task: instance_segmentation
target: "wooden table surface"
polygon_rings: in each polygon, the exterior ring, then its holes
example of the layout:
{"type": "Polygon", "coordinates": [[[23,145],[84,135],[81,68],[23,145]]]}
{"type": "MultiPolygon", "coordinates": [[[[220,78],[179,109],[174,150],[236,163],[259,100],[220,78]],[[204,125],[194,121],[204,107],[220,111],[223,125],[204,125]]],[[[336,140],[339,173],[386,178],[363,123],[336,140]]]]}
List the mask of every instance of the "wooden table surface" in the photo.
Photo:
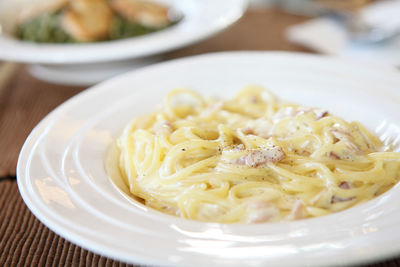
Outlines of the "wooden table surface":
{"type": "MultiPolygon", "coordinates": [[[[24,141],[32,129],[43,117],[60,104],[69,98],[85,89],[84,87],[73,87],[46,83],[33,78],[27,71],[26,66],[13,63],[2,63],[0,67],[0,210],[0,266],[125,266],[126,264],[92,253],[69,242],[54,233],[36,219],[23,202],[19,194],[16,182],[16,167],[18,155],[24,141]]],[[[290,43],[284,37],[284,30],[289,26],[307,20],[308,18],[284,13],[277,10],[261,9],[263,10],[249,10],[240,21],[221,34],[197,44],[166,54],[165,60],[198,54],[212,52],[235,50],[279,50],[303,52],[313,52],[290,43]]],[[[400,266],[400,254],[398,259],[390,259],[369,266],[400,266]]]]}

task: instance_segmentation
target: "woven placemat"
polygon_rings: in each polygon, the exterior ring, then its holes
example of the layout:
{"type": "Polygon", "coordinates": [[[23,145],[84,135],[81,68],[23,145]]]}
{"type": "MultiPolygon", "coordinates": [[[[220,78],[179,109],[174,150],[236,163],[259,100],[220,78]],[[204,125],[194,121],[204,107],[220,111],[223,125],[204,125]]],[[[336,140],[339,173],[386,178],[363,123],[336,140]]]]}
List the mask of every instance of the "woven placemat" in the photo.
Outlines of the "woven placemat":
{"type": "Polygon", "coordinates": [[[28,209],[21,198],[18,190],[16,181],[9,178],[0,180],[0,221],[0,266],[122,266],[131,266],[90,252],[67,241],[54,233],[41,223],[28,209]]]}
{"type": "Polygon", "coordinates": [[[9,176],[15,176],[17,160],[20,150],[25,140],[31,131],[41,119],[57,106],[83,89],[82,87],[72,87],[49,84],[35,79],[28,74],[25,67],[21,67],[14,75],[14,76],[7,86],[0,91],[0,97],[0,177],[9,176]]]}

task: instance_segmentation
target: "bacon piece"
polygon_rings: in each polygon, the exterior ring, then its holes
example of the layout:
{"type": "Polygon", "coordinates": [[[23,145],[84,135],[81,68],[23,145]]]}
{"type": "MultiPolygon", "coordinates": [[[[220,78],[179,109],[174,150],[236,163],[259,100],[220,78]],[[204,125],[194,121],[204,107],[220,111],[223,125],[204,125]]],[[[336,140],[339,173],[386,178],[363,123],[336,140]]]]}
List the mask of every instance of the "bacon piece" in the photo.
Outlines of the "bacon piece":
{"type": "Polygon", "coordinates": [[[351,135],[346,131],[341,129],[335,128],[331,128],[330,131],[333,137],[333,142],[334,144],[340,141],[344,142],[345,146],[346,144],[346,149],[343,149],[339,154],[337,150],[336,156],[340,159],[352,159],[355,155],[360,154],[362,153],[362,149],[360,148],[359,144],[355,143],[351,135]]]}
{"type": "Polygon", "coordinates": [[[346,197],[348,198],[341,197],[334,195],[333,195],[331,200],[331,204],[333,204],[339,202],[343,202],[352,200],[356,197],[346,197]]]}
{"type": "Polygon", "coordinates": [[[258,103],[258,98],[255,96],[251,96],[250,101],[250,102],[254,104],[258,103]]]}
{"type": "MultiPolygon", "coordinates": [[[[352,200],[356,197],[341,197],[334,195],[333,195],[331,199],[331,203],[343,202],[352,200]]],[[[339,183],[338,187],[344,189],[349,190],[347,189],[352,189],[354,186],[352,182],[348,181],[343,181],[339,183]]]]}
{"type": "Polygon", "coordinates": [[[248,156],[244,156],[239,158],[234,162],[237,164],[242,165],[246,165],[246,157],[248,156]]]}
{"type": "Polygon", "coordinates": [[[274,163],[278,162],[284,158],[285,154],[282,148],[278,146],[275,146],[277,147],[262,149],[264,150],[256,150],[252,151],[246,156],[240,157],[236,162],[236,163],[246,165],[250,167],[255,167],[266,164],[266,163],[270,162],[274,163]]]}
{"type": "Polygon", "coordinates": [[[327,197],[328,194],[326,189],[324,189],[320,192],[312,199],[311,204],[314,205],[319,201],[327,197]]]}
{"type": "Polygon", "coordinates": [[[342,181],[338,186],[343,189],[350,189],[354,187],[353,183],[352,182],[342,181]]]}
{"type": "Polygon", "coordinates": [[[250,203],[248,206],[251,210],[248,217],[248,222],[251,223],[260,223],[269,221],[274,217],[279,214],[279,210],[272,204],[266,201],[255,201],[257,202],[250,203]]]}
{"type": "Polygon", "coordinates": [[[316,115],[316,120],[318,120],[329,115],[329,112],[325,110],[315,109],[314,108],[315,117],[316,115]]]}
{"type": "Polygon", "coordinates": [[[333,136],[334,137],[339,140],[344,140],[349,138],[349,134],[346,132],[340,129],[336,128],[332,128],[331,130],[330,128],[330,131],[333,136]]]}
{"type": "Polygon", "coordinates": [[[254,132],[253,128],[246,126],[248,127],[243,128],[242,131],[243,133],[247,135],[250,134],[254,134],[254,132]]]}
{"type": "Polygon", "coordinates": [[[233,150],[240,151],[245,149],[245,148],[244,144],[238,144],[240,145],[236,145],[233,149],[233,150]]]}
{"type": "Polygon", "coordinates": [[[304,217],[303,211],[305,206],[303,201],[301,200],[297,200],[291,211],[291,218],[296,219],[294,220],[301,219],[304,217]]]}
{"type": "Polygon", "coordinates": [[[347,147],[354,152],[359,152],[360,150],[359,146],[350,140],[351,138],[350,134],[347,132],[340,129],[334,128],[335,129],[331,129],[330,131],[334,138],[334,143],[338,142],[340,140],[345,142],[347,147]]]}
{"type": "Polygon", "coordinates": [[[270,202],[262,200],[258,200],[260,201],[255,201],[250,203],[248,206],[250,208],[257,209],[268,208],[272,206],[272,204],[270,202]]]}
{"type": "Polygon", "coordinates": [[[336,159],[340,159],[340,157],[334,152],[332,151],[328,153],[328,156],[331,158],[336,159]]]}

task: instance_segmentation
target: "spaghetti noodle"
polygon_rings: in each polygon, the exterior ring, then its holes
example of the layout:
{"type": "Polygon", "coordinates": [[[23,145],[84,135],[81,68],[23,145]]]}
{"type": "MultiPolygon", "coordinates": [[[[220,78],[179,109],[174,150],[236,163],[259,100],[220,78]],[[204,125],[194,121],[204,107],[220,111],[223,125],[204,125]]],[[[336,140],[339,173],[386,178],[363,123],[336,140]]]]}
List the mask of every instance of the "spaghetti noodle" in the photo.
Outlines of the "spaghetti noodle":
{"type": "Polygon", "coordinates": [[[163,212],[194,220],[225,223],[252,223],[302,219],[324,215],[339,211],[376,197],[389,189],[399,180],[400,154],[383,145],[379,139],[357,122],[348,122],[325,111],[282,102],[269,92],[260,87],[252,86],[240,91],[232,100],[222,101],[205,98],[190,90],[175,90],[169,93],[162,110],[134,119],[125,129],[117,141],[119,152],[119,168],[123,178],[131,193],[142,200],[146,205],[163,212]]]}

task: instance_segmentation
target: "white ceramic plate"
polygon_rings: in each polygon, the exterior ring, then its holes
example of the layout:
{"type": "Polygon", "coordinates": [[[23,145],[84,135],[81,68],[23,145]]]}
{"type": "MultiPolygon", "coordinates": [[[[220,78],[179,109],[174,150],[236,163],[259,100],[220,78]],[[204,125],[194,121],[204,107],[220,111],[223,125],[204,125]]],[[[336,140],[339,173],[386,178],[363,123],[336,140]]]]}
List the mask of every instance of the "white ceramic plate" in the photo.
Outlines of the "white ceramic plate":
{"type": "Polygon", "coordinates": [[[27,140],[20,154],[17,172],[19,188],[25,202],[35,215],[52,230],[69,240],[85,248],[112,258],[132,263],[159,265],[203,266],[225,265],[230,266],[315,266],[362,263],[400,254],[400,186],[396,186],[381,196],[369,202],[336,214],[312,219],[274,224],[234,225],[203,223],[176,218],[147,208],[139,203],[133,204],[118,192],[107,177],[104,167],[106,149],[129,120],[138,115],[154,110],[168,91],[178,87],[189,87],[206,95],[231,96],[246,85],[258,84],[269,88],[281,98],[307,105],[325,108],[331,112],[347,119],[360,121],[372,130],[383,124],[390,125],[392,132],[399,133],[395,125],[400,125],[400,74],[392,70],[378,70],[336,59],[301,54],[257,52],[237,52],[205,55],[182,59],[151,66],[119,77],[103,83],[74,97],[55,110],[36,127],[27,140]]]}
{"type": "MultiPolygon", "coordinates": [[[[15,21],[18,13],[26,2],[32,4],[32,0],[1,0],[0,5],[0,59],[28,63],[53,64],[83,64],[123,60],[147,56],[161,53],[197,42],[221,31],[241,17],[246,8],[247,0],[183,0],[156,0],[183,14],[183,19],[175,25],[164,30],[138,37],[113,41],[84,44],[39,44],[20,41],[12,37],[10,33],[14,27],[15,21]]],[[[34,0],[39,3],[52,0],[34,0]]]]}
{"type": "Polygon", "coordinates": [[[81,44],[43,44],[26,42],[15,39],[12,34],[19,13],[24,6],[36,2],[36,5],[53,0],[0,0],[0,60],[14,61],[33,64],[29,68],[30,73],[38,79],[53,83],[85,86],[94,84],[130,70],[149,65],[159,60],[159,54],[195,43],[212,36],[225,29],[241,17],[247,6],[247,0],[183,0],[153,0],[169,6],[177,13],[183,15],[183,19],[179,23],[163,30],[137,37],[112,41],[81,44]]]}

